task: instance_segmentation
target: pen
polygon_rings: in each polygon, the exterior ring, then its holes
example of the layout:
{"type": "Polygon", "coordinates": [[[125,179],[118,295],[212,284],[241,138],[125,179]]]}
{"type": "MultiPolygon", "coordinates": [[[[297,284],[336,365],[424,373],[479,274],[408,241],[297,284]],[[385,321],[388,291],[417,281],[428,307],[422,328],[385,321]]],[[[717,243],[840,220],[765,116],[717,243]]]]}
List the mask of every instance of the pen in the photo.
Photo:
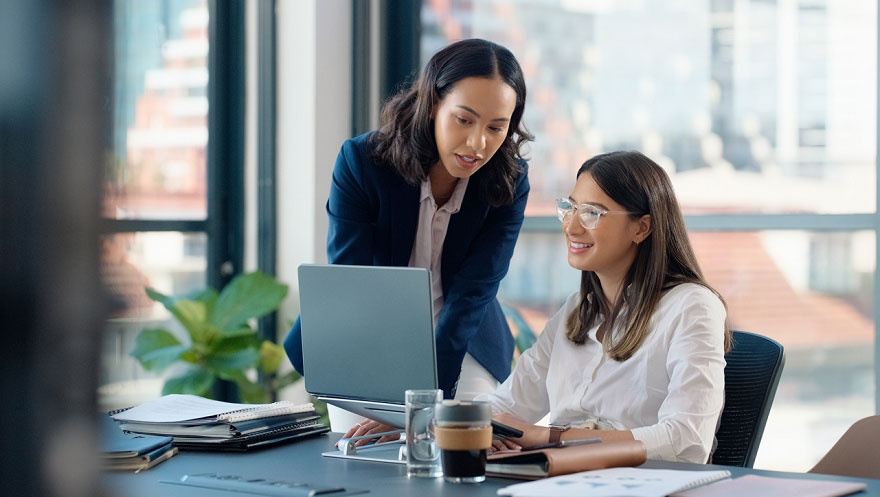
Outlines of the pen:
{"type": "Polygon", "coordinates": [[[602,438],[587,438],[585,439],[580,439],[564,440],[554,443],[541,444],[539,445],[528,447],[523,447],[522,451],[550,448],[561,448],[579,445],[598,443],[602,442],[602,438]]]}

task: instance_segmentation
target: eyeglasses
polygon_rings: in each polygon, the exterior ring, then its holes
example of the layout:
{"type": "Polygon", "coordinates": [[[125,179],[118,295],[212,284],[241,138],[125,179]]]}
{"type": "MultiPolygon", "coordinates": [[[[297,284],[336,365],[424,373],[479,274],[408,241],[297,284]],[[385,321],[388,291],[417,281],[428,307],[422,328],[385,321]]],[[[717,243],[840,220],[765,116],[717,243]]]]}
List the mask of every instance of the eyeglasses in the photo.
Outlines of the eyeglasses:
{"type": "Polygon", "coordinates": [[[564,198],[560,198],[556,200],[556,210],[558,219],[564,224],[570,223],[573,214],[576,210],[580,223],[584,229],[595,229],[601,216],[607,214],[628,214],[632,215],[636,213],[628,211],[613,211],[602,209],[590,204],[574,204],[570,199],[564,198]]]}

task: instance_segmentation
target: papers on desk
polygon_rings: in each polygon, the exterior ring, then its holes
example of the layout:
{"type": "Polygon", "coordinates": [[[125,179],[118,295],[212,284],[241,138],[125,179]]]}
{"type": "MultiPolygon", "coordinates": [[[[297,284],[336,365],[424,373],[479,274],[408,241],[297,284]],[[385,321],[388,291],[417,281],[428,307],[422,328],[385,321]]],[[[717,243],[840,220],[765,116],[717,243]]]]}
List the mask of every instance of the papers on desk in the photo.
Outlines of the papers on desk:
{"type": "Polygon", "coordinates": [[[499,495],[519,497],[578,497],[582,496],[599,497],[664,497],[673,493],[729,477],[730,471],[687,471],[632,468],[611,468],[571,474],[531,482],[512,485],[498,490],[499,495]]]}
{"type": "Polygon", "coordinates": [[[227,421],[232,422],[263,418],[287,414],[314,412],[312,403],[298,404],[288,401],[284,401],[267,404],[246,404],[222,402],[192,395],[170,394],[131,408],[111,411],[111,416],[118,421],[149,423],[201,424],[214,421],[227,421]]]}
{"type": "Polygon", "coordinates": [[[822,497],[838,497],[861,491],[867,488],[866,483],[826,480],[800,479],[769,477],[750,474],[738,478],[721,481],[675,494],[671,497],[822,497]]]}
{"type": "Polygon", "coordinates": [[[182,449],[225,450],[242,451],[326,432],[330,429],[318,423],[319,419],[311,403],[297,404],[287,401],[268,404],[239,404],[216,401],[195,396],[174,394],[165,396],[132,408],[116,411],[110,413],[122,429],[128,432],[173,437],[174,446],[182,449]]]}

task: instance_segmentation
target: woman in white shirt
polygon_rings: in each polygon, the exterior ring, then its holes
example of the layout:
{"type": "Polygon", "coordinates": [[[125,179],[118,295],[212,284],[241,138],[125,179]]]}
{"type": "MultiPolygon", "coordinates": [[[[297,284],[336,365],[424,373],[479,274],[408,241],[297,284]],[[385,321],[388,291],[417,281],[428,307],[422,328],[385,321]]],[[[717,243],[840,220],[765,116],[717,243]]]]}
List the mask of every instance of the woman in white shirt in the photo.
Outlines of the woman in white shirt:
{"type": "Polygon", "coordinates": [[[511,449],[567,439],[599,437],[605,440],[643,440],[650,459],[707,463],[724,399],[724,353],[731,346],[724,301],[704,280],[689,241],[681,213],[669,179],[663,169],[640,152],[615,152],[594,157],[580,167],[571,197],[557,200],[557,211],[565,235],[569,265],[582,271],[581,287],[550,320],[535,345],[521,356],[512,375],[493,393],[477,397],[492,404],[496,420],[524,431],[523,438],[495,442],[495,450],[511,449]],[[533,425],[549,413],[550,428],[533,425]]]}

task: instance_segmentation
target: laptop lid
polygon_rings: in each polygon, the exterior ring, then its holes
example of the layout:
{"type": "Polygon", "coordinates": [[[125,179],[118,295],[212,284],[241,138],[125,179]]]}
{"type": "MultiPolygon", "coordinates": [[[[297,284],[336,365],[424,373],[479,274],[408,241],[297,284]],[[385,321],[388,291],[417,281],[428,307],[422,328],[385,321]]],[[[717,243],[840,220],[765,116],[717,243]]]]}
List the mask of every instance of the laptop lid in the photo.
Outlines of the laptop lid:
{"type": "MultiPolygon", "coordinates": [[[[430,272],[423,268],[303,264],[298,269],[305,388],[309,393],[341,407],[381,421],[390,421],[373,410],[387,410],[403,413],[404,390],[437,388],[437,379],[430,272]]],[[[398,424],[402,417],[395,415],[392,424],[398,424]]]]}

